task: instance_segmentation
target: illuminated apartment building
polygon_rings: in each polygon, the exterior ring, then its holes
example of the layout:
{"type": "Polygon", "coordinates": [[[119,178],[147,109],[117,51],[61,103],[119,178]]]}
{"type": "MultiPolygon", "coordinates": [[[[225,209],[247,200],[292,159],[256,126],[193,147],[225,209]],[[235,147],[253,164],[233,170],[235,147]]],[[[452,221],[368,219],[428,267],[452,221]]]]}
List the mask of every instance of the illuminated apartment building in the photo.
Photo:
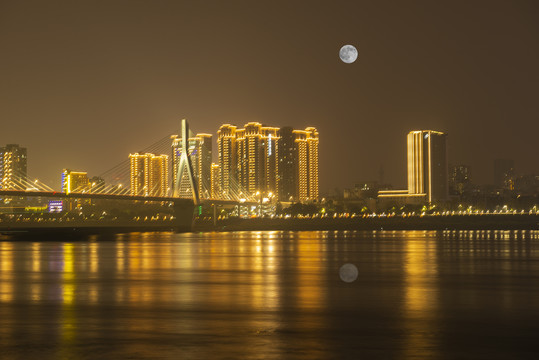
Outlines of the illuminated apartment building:
{"type": "Polygon", "coordinates": [[[295,140],[296,136],[292,127],[282,127],[279,131],[279,141],[277,142],[278,164],[278,170],[276,180],[278,187],[278,200],[285,202],[290,202],[296,200],[298,196],[298,188],[297,181],[298,173],[297,164],[298,160],[297,151],[297,146],[295,140]]]}
{"type": "Polygon", "coordinates": [[[289,127],[281,128],[264,126],[257,122],[249,122],[241,129],[225,123],[218,131],[219,161],[219,181],[221,197],[228,198],[253,196],[258,193],[265,197],[274,197],[282,201],[317,201],[319,194],[318,146],[319,135],[316,129],[311,127],[304,130],[294,130],[289,127]]]}
{"type": "Polygon", "coordinates": [[[418,131],[411,131],[407,136],[408,176],[408,194],[425,194],[429,203],[435,201],[447,199],[448,193],[447,168],[446,139],[446,134],[436,131],[424,130],[418,131]]]}
{"type": "Polygon", "coordinates": [[[6,146],[0,148],[0,189],[26,190],[27,186],[27,149],[19,146],[18,144],[7,144],[6,146]]]}
{"type": "Polygon", "coordinates": [[[216,199],[220,197],[221,193],[219,177],[220,177],[220,168],[218,164],[212,163],[211,166],[211,198],[216,199]]]}
{"type": "Polygon", "coordinates": [[[236,171],[238,183],[242,191],[252,195],[258,192],[265,194],[275,194],[277,191],[277,164],[276,143],[279,137],[278,134],[279,128],[271,127],[265,127],[261,124],[256,122],[246,123],[244,129],[236,129],[237,166],[236,171]]]}
{"type": "Polygon", "coordinates": [[[131,195],[158,196],[167,196],[169,188],[168,157],[167,155],[157,155],[150,153],[141,154],[141,153],[129,154],[130,162],[130,179],[131,195]]]}
{"type": "MultiPolygon", "coordinates": [[[[211,197],[211,171],[212,149],[212,135],[208,134],[198,134],[188,140],[188,150],[193,170],[194,175],[198,188],[199,197],[203,199],[211,197]]],[[[178,167],[180,162],[182,145],[182,138],[176,135],[172,137],[172,162],[173,184],[176,184],[178,173],[178,167]]],[[[190,183],[187,172],[185,171],[180,182],[180,197],[185,197],[190,198],[192,195],[190,183]]]]}
{"type": "Polygon", "coordinates": [[[220,173],[219,180],[221,194],[218,198],[228,199],[233,197],[237,191],[236,166],[237,155],[236,150],[236,126],[225,124],[220,127],[218,131],[218,149],[219,169],[220,173]]]}
{"type": "Polygon", "coordinates": [[[319,134],[317,130],[313,127],[309,127],[305,129],[309,133],[309,137],[307,139],[309,155],[309,160],[308,158],[309,165],[308,169],[309,173],[309,200],[318,200],[319,194],[319,153],[319,134]]]}
{"type": "Polygon", "coordinates": [[[318,156],[319,134],[317,130],[313,127],[309,127],[304,130],[294,130],[296,147],[297,159],[297,178],[296,176],[298,189],[297,196],[297,200],[302,201],[317,201],[319,194],[319,181],[318,156]]]}
{"type": "Polygon", "coordinates": [[[67,194],[74,193],[84,193],[89,191],[91,187],[90,181],[88,177],[87,172],[78,172],[67,169],[64,169],[62,173],[62,192],[67,194]]]}
{"type": "Polygon", "coordinates": [[[199,195],[202,199],[211,197],[211,176],[212,154],[212,135],[208,134],[196,134],[197,142],[197,147],[198,157],[197,161],[198,165],[198,170],[196,174],[198,175],[199,195]]]}
{"type": "Polygon", "coordinates": [[[278,142],[280,141],[279,128],[275,127],[261,127],[262,135],[262,145],[263,157],[262,155],[263,163],[262,161],[263,168],[262,179],[263,183],[261,189],[262,192],[267,195],[272,194],[278,198],[278,194],[279,188],[278,184],[279,176],[278,178],[279,164],[278,155],[277,151],[278,147],[278,142]]]}

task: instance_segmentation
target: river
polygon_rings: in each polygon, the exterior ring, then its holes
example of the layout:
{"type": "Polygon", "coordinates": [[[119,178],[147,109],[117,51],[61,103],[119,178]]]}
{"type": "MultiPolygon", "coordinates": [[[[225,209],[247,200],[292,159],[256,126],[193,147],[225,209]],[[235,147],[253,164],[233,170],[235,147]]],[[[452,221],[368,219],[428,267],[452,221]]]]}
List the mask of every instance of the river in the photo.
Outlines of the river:
{"type": "Polygon", "coordinates": [[[532,358],[539,355],[536,340],[539,336],[539,231],[346,231],[294,232],[265,231],[261,232],[185,233],[135,233],[110,236],[92,236],[79,241],[55,241],[54,237],[37,241],[0,240],[0,358],[5,359],[219,359],[378,359],[459,358],[482,359],[532,358]],[[358,269],[357,276],[343,282],[339,271],[345,263],[358,269]]]}

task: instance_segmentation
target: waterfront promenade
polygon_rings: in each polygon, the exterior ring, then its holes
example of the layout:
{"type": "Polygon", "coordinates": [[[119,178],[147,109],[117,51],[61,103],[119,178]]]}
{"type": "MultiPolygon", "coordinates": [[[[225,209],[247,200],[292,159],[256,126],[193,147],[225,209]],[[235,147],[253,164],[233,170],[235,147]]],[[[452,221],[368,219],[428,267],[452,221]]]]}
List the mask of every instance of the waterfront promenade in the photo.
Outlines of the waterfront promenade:
{"type": "Polygon", "coordinates": [[[261,230],[539,230],[539,214],[517,214],[479,214],[453,215],[397,216],[340,217],[290,218],[253,218],[243,219],[235,218],[220,220],[214,225],[211,220],[203,220],[195,221],[194,230],[203,231],[213,230],[222,231],[261,230]]]}

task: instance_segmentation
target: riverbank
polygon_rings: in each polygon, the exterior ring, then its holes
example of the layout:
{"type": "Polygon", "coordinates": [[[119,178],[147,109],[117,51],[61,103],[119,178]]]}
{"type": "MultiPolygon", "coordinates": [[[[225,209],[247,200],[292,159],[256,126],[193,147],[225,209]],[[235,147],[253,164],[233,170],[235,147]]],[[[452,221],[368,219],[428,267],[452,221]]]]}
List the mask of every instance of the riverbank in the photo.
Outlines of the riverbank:
{"type": "Polygon", "coordinates": [[[285,219],[273,218],[256,218],[242,219],[238,218],[219,220],[215,226],[212,221],[204,221],[196,220],[193,227],[193,231],[232,231],[295,230],[539,230],[539,215],[521,214],[489,214],[485,215],[424,216],[403,217],[397,216],[390,217],[320,218],[309,219],[301,218],[291,218],[285,219]]]}

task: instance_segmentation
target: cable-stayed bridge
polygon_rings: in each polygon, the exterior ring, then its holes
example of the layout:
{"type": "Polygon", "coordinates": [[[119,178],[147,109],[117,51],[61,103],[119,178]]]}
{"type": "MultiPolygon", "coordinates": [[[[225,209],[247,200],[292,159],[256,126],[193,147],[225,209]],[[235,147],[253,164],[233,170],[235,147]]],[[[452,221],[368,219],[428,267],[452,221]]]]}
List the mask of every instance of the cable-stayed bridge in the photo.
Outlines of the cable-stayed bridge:
{"type": "MultiPolygon", "coordinates": [[[[189,140],[193,136],[186,121],[182,120],[180,157],[173,171],[176,175],[176,181],[171,181],[163,192],[163,184],[157,181],[151,186],[144,186],[134,189],[130,159],[125,160],[87,182],[69,184],[63,191],[55,191],[51,186],[24,174],[10,173],[0,190],[0,232],[9,232],[54,229],[98,230],[107,229],[114,231],[134,231],[172,229],[179,231],[188,231],[191,226],[195,208],[201,213],[202,206],[212,206],[214,221],[217,214],[215,209],[219,206],[244,208],[252,210],[262,202],[255,195],[251,195],[241,189],[237,184],[233,185],[226,198],[211,198],[207,192],[199,195],[198,180],[194,173],[188,146],[189,140]]],[[[137,152],[140,154],[172,154],[172,139],[178,135],[170,134],[137,152]]],[[[169,167],[167,160],[167,172],[169,167]]]]}

